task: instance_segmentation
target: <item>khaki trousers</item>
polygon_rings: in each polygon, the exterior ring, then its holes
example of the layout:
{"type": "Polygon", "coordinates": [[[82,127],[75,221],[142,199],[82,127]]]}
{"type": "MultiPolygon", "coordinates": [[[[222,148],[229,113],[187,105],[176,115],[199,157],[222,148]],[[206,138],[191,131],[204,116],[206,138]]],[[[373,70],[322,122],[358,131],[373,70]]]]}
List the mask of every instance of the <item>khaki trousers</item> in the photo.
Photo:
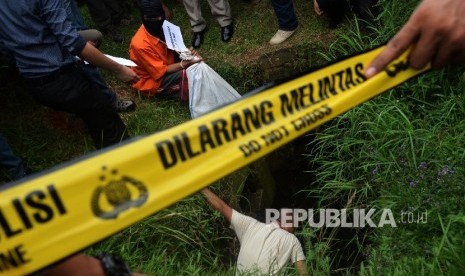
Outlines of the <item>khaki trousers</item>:
{"type": "MultiPolygon", "coordinates": [[[[183,3],[190,20],[191,27],[193,32],[198,32],[203,31],[206,27],[206,20],[202,17],[200,1],[198,0],[183,0],[183,3]]],[[[230,6],[228,0],[208,0],[212,15],[216,18],[220,26],[223,27],[232,24],[233,19],[232,19],[230,6]]]]}

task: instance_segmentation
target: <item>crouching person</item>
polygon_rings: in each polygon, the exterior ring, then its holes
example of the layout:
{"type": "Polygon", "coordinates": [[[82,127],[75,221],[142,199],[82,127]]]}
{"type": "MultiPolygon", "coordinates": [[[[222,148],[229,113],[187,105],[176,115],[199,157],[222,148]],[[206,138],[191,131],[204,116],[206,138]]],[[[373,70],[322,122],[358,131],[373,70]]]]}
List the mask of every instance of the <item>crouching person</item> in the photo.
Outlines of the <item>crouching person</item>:
{"type": "Polygon", "coordinates": [[[226,203],[208,188],[204,188],[202,192],[210,205],[217,211],[221,213],[230,225],[230,228],[234,230],[240,243],[240,250],[237,262],[237,274],[270,275],[281,275],[283,268],[289,263],[293,263],[299,275],[308,275],[305,263],[305,257],[300,243],[294,233],[293,222],[281,221],[276,220],[268,224],[264,224],[251,217],[242,214],[233,209],[226,203]]]}
{"type": "Polygon", "coordinates": [[[134,36],[131,41],[129,51],[130,59],[135,62],[138,66],[133,69],[140,78],[137,82],[132,85],[144,95],[148,97],[157,96],[172,98],[179,98],[183,101],[188,101],[188,83],[185,69],[195,63],[202,61],[202,59],[194,49],[191,53],[198,58],[189,61],[179,59],[176,52],[167,48],[162,28],[163,23],[165,19],[164,4],[159,0],[137,0],[138,5],[141,13],[143,23],[134,36]]]}
{"type": "Polygon", "coordinates": [[[109,59],[81,37],[69,17],[62,0],[1,0],[0,5],[0,41],[13,56],[20,73],[25,79],[35,99],[42,104],[51,108],[75,114],[83,120],[89,131],[96,148],[100,148],[114,144],[128,137],[126,127],[122,120],[100,91],[75,64],[75,55],[98,67],[106,69],[114,73],[121,80],[125,82],[133,82],[138,80],[137,76],[132,70],[109,59]]]}

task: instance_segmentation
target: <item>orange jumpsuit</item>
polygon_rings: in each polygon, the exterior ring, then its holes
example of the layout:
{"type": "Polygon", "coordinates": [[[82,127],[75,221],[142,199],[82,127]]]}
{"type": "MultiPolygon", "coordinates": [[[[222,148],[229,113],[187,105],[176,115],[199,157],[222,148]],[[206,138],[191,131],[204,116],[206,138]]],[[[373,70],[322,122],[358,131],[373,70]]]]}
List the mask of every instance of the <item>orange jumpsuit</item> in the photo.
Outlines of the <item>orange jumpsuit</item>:
{"type": "Polygon", "coordinates": [[[146,96],[154,96],[160,87],[167,70],[168,65],[175,63],[175,52],[167,48],[166,44],[158,38],[149,34],[142,24],[132,39],[130,44],[129,53],[130,59],[135,62],[138,66],[133,68],[134,72],[139,76],[140,80],[132,85],[132,86],[146,96]]]}

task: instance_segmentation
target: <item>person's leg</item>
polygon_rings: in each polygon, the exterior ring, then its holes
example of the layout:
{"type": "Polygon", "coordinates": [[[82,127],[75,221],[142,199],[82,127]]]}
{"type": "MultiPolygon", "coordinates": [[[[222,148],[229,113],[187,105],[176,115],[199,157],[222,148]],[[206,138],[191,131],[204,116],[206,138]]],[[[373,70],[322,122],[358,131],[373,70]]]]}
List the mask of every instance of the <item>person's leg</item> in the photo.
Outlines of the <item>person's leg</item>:
{"type": "Polygon", "coordinates": [[[86,64],[81,66],[82,70],[89,79],[89,80],[97,85],[103,94],[110,105],[118,112],[126,112],[135,111],[136,105],[133,101],[129,100],[120,100],[117,95],[113,90],[109,88],[105,80],[101,74],[99,69],[90,64],[86,64]]]}
{"type": "Polygon", "coordinates": [[[122,1],[118,0],[103,0],[107,9],[109,13],[113,24],[118,25],[119,25],[121,21],[125,16],[125,12],[123,7],[122,6],[122,1]]]}
{"type": "Polygon", "coordinates": [[[173,73],[165,74],[161,86],[162,91],[156,94],[157,97],[175,99],[179,99],[182,101],[188,101],[189,99],[188,84],[186,72],[185,70],[181,70],[173,73]]]}
{"type": "Polygon", "coordinates": [[[80,117],[86,125],[97,149],[117,143],[129,137],[125,125],[117,113],[104,97],[97,85],[93,84],[85,75],[81,70],[74,68],[58,75],[54,80],[43,84],[31,83],[30,88],[33,95],[40,103],[51,108],[68,112],[73,113],[80,117]]]}
{"type": "Polygon", "coordinates": [[[202,16],[201,10],[201,6],[199,0],[183,0],[183,2],[184,6],[189,18],[191,27],[193,32],[201,32],[205,30],[206,26],[206,22],[204,18],[202,16]]]}
{"type": "MultiPolygon", "coordinates": [[[[133,20],[131,11],[132,7],[131,6],[128,2],[127,0],[119,0],[118,3],[119,6],[122,11],[123,11],[122,18],[119,22],[120,25],[122,26],[126,26],[132,23],[133,20]]],[[[133,0],[129,0],[131,1],[133,0]]]]}
{"type": "Polygon", "coordinates": [[[350,9],[349,5],[347,1],[333,0],[317,0],[317,2],[321,10],[327,14],[327,15],[330,19],[329,27],[331,28],[335,28],[341,22],[344,17],[345,13],[350,9]]]}
{"type": "Polygon", "coordinates": [[[99,28],[99,29],[103,29],[108,28],[111,26],[111,17],[110,13],[107,9],[105,4],[103,0],[86,0],[86,4],[93,21],[94,21],[99,28]]]}
{"type": "Polygon", "coordinates": [[[101,31],[107,35],[112,40],[119,43],[123,41],[123,37],[121,33],[117,28],[117,25],[114,24],[112,20],[112,16],[105,3],[104,0],[86,0],[87,5],[91,16],[93,20],[97,25],[101,31]]]}
{"type": "Polygon", "coordinates": [[[81,66],[82,70],[89,79],[90,80],[97,85],[105,96],[108,102],[112,105],[114,105],[117,100],[117,96],[115,92],[110,89],[107,85],[105,81],[100,73],[97,68],[90,64],[86,64],[81,66]]]}
{"type": "Polygon", "coordinates": [[[212,15],[216,18],[218,22],[221,27],[221,38],[223,42],[228,42],[232,39],[234,32],[233,20],[231,14],[231,9],[228,0],[208,0],[210,7],[212,15]]]}
{"type": "Polygon", "coordinates": [[[353,2],[354,8],[354,10],[357,15],[363,22],[369,26],[374,26],[375,24],[375,19],[378,15],[379,13],[378,0],[357,0],[353,2]]]}
{"type": "MultiPolygon", "coordinates": [[[[88,78],[93,82],[98,85],[100,89],[101,89],[105,96],[112,105],[117,101],[117,97],[115,92],[110,89],[97,68],[90,64],[82,64],[81,68],[88,78]]],[[[98,30],[92,29],[85,30],[79,31],[80,36],[84,38],[87,41],[92,41],[97,49],[101,44],[103,35],[98,30]]]]}
{"type": "Polygon", "coordinates": [[[293,0],[272,0],[272,5],[278,20],[278,30],[268,43],[273,44],[278,44],[283,42],[287,39],[294,33],[298,26],[298,21],[294,11],[293,0]]]}
{"type": "Polygon", "coordinates": [[[199,48],[203,42],[204,38],[204,33],[206,29],[206,22],[201,13],[201,6],[199,0],[183,0],[184,7],[189,17],[190,22],[193,33],[192,41],[191,45],[195,48],[199,48]]]}
{"type": "Polygon", "coordinates": [[[278,25],[280,30],[289,31],[295,30],[298,26],[298,21],[294,11],[293,1],[291,0],[272,0],[272,5],[278,20],[278,25]]]}
{"type": "Polygon", "coordinates": [[[233,23],[233,19],[231,15],[231,9],[228,0],[208,0],[210,7],[212,15],[215,17],[221,27],[224,27],[232,24],[233,23]]]}
{"type": "Polygon", "coordinates": [[[125,125],[112,105],[110,105],[104,97],[97,85],[94,84],[89,87],[89,83],[81,83],[77,82],[76,84],[78,89],[80,89],[81,96],[82,108],[76,111],[76,115],[82,119],[86,125],[97,149],[116,144],[130,137],[125,125]]]}
{"type": "Polygon", "coordinates": [[[0,165],[4,167],[8,172],[9,176],[11,180],[16,180],[20,178],[25,176],[27,173],[24,167],[22,159],[15,155],[13,151],[4,137],[0,133],[0,165]]]}

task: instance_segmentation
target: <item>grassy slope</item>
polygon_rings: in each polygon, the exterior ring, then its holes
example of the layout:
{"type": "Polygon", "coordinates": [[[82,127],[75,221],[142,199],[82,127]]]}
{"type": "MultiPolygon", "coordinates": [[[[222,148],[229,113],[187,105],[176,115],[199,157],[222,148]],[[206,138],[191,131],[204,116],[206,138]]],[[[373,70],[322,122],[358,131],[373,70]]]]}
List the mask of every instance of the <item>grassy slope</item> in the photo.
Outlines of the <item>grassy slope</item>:
{"type": "MultiPolygon", "coordinates": [[[[353,273],[358,270],[362,275],[443,275],[455,275],[465,269],[463,262],[465,246],[462,240],[465,215],[463,186],[465,182],[465,173],[463,165],[464,153],[464,124],[465,112],[463,98],[464,77],[462,68],[449,68],[439,72],[430,72],[353,109],[330,123],[314,142],[309,161],[316,165],[315,171],[319,184],[317,189],[309,190],[310,194],[319,196],[321,206],[342,206],[348,208],[360,208],[391,209],[397,224],[397,228],[390,227],[362,229],[351,241],[363,261],[360,272],[357,263],[343,271],[353,273]],[[418,215],[427,212],[427,220],[418,223],[418,215]],[[409,224],[403,215],[410,212],[414,217],[409,224]]],[[[359,36],[356,32],[342,35],[334,45],[334,55],[361,50],[368,45],[390,38],[415,6],[416,1],[383,1],[383,26],[376,37],[368,40],[359,36]]],[[[320,255],[309,263],[318,272],[327,272],[328,265],[341,261],[336,258],[324,259],[325,256],[338,256],[334,251],[341,248],[327,248],[328,243],[333,244],[332,239],[315,239],[314,251],[320,255]]],[[[317,235],[329,230],[325,229],[320,232],[313,230],[317,235]]]]}
{"type": "MultiPolygon", "coordinates": [[[[238,1],[231,3],[235,20],[236,33],[233,40],[227,44],[220,41],[220,27],[209,12],[207,2],[203,3],[204,16],[208,22],[209,29],[200,52],[207,62],[240,92],[244,93],[263,84],[249,75],[246,68],[255,63],[261,55],[285,48],[331,40],[335,35],[324,28],[326,21],[313,15],[311,7],[305,0],[298,0],[296,9],[301,27],[289,41],[277,46],[269,46],[268,41],[277,29],[277,22],[270,4],[266,1],[261,1],[257,4],[249,4],[238,1]]],[[[83,127],[75,117],[52,111],[36,104],[26,91],[21,80],[14,71],[3,63],[0,63],[0,79],[4,85],[0,88],[4,112],[0,121],[1,128],[14,150],[24,157],[35,171],[39,171],[94,150],[90,140],[82,136],[83,127]],[[37,141],[52,141],[47,143],[37,141]],[[74,144],[70,149],[69,143],[74,144]]],[[[133,135],[144,135],[165,129],[190,119],[187,105],[176,101],[150,100],[141,97],[130,87],[117,80],[113,75],[103,71],[108,83],[121,97],[135,100],[138,105],[136,112],[122,115],[133,135]]],[[[128,47],[132,36],[140,25],[138,12],[133,7],[132,12],[134,20],[131,25],[122,27],[125,39],[121,45],[105,39],[101,51],[115,56],[128,57],[128,47]]],[[[186,45],[190,45],[191,33],[188,20],[183,7],[178,1],[166,1],[173,11],[174,17],[172,21],[181,27],[186,45]]],[[[88,14],[87,8],[82,8],[83,15],[89,27],[95,27],[88,14]]],[[[311,64],[301,66],[309,68],[311,64]]]]}

